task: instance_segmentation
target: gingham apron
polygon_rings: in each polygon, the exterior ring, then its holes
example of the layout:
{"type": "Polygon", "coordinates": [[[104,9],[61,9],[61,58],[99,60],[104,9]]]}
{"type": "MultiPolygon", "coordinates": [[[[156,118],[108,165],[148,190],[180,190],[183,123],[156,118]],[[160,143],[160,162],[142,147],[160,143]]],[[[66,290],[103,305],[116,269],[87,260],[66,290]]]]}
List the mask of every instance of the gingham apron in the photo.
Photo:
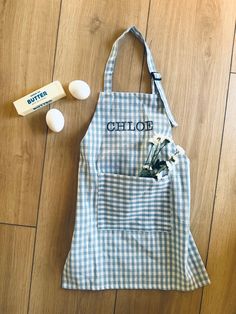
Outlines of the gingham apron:
{"type": "MultiPolygon", "coordinates": [[[[137,176],[148,154],[150,138],[156,134],[162,134],[172,138],[172,127],[177,125],[172,115],[160,81],[161,77],[156,70],[151,53],[141,33],[134,26],[127,29],[115,42],[106,65],[104,79],[104,91],[100,93],[95,113],[87,131],[81,142],[80,149],[80,158],[78,176],[78,185],[76,217],[71,249],[68,255],[64,268],[62,280],[62,287],[66,289],[82,289],[91,290],[114,289],[156,289],[189,291],[211,283],[190,231],[190,182],[189,159],[185,154],[180,156],[179,161],[168,174],[158,181],[154,178],[137,176]],[[112,92],[112,77],[119,44],[127,32],[134,34],[145,46],[148,68],[152,82],[152,93],[122,92],[112,92]]],[[[175,151],[175,143],[170,143],[161,153],[163,159],[167,159],[169,155],[175,151]]]]}

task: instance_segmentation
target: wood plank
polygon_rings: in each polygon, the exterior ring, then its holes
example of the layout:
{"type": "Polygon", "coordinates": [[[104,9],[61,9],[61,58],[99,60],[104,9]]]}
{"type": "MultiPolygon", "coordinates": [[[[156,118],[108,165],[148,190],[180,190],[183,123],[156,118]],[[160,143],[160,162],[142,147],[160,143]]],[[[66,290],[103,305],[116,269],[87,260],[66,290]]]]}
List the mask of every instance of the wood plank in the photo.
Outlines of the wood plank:
{"type": "MultiPolygon", "coordinates": [[[[59,104],[54,105],[64,113],[65,119],[65,128],[61,134],[49,134],[47,144],[43,185],[40,205],[38,229],[36,245],[35,264],[33,274],[30,313],[97,313],[114,313],[115,291],[88,292],[76,291],[67,291],[60,288],[61,275],[66,257],[69,250],[73,229],[76,200],[78,164],[79,158],[79,144],[89,124],[94,112],[99,91],[103,89],[103,71],[113,42],[120,33],[130,25],[130,21],[138,26],[145,33],[148,11],[148,1],[139,0],[95,2],[69,0],[63,1],[54,78],[59,79],[66,84],[75,79],[83,79],[91,85],[92,96],[86,101],[78,101],[69,96],[59,104]]],[[[141,74],[143,48],[134,41],[127,38],[126,46],[121,49],[122,53],[117,64],[117,71],[115,77],[115,89],[131,89],[138,90],[141,74]],[[126,51],[130,53],[125,58],[126,51]]]]}
{"type": "Polygon", "coordinates": [[[35,225],[37,212],[45,145],[46,134],[45,113],[44,109],[24,118],[18,115],[12,103],[13,101],[50,82],[52,78],[52,73],[60,0],[53,0],[49,6],[47,0],[38,1],[30,0],[7,0],[0,3],[1,16],[0,59],[1,57],[0,72],[2,73],[0,81],[1,85],[0,96],[0,117],[1,121],[0,144],[1,157],[0,162],[0,222],[4,222],[16,224],[35,225]]]}
{"type": "MultiPolygon", "coordinates": [[[[147,39],[155,58],[157,66],[163,76],[163,84],[173,113],[180,126],[174,130],[175,141],[185,148],[191,160],[191,190],[192,194],[191,207],[191,229],[204,262],[206,260],[217,172],[223,123],[232,48],[233,43],[235,2],[230,0],[226,1],[199,1],[193,0],[180,2],[159,0],[161,1],[152,1],[148,26],[147,39]]],[[[202,289],[187,293],[175,292],[119,291],[117,297],[116,314],[135,313],[176,313],[176,308],[180,314],[189,313],[199,313],[202,289]]]]}
{"type": "Polygon", "coordinates": [[[9,314],[27,313],[29,291],[33,253],[33,248],[35,232],[35,228],[5,225],[0,224],[0,246],[1,250],[0,267],[0,313],[9,314]]]}
{"type": "Polygon", "coordinates": [[[234,45],[233,56],[232,61],[231,72],[232,72],[236,73],[236,35],[235,33],[234,41],[234,45]]]}
{"type": "Polygon", "coordinates": [[[235,122],[236,110],[235,102],[236,96],[236,74],[231,75],[224,133],[222,150],[217,188],[216,197],[210,243],[207,267],[212,278],[212,286],[204,289],[202,308],[201,313],[206,314],[210,313],[219,314],[223,313],[234,314],[236,309],[236,300],[235,296],[236,286],[236,274],[235,270],[236,254],[236,231],[235,208],[236,201],[235,184],[236,145],[235,141],[236,135],[236,126],[235,122]]]}

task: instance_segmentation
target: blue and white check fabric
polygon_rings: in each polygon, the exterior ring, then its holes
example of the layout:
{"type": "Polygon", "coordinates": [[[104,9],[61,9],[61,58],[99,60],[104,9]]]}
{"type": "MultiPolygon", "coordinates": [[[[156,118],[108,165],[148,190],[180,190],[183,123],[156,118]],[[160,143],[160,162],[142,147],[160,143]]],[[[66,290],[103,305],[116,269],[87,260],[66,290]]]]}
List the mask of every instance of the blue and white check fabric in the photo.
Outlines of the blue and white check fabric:
{"type": "MultiPolygon", "coordinates": [[[[178,164],[170,171],[168,175],[157,181],[153,178],[138,177],[150,149],[149,140],[156,134],[161,134],[172,138],[172,127],[177,125],[170,108],[160,81],[160,75],[156,70],[151,53],[140,32],[134,26],[129,28],[118,38],[114,44],[105,69],[104,86],[104,92],[100,92],[96,109],[92,120],[80,146],[80,159],[78,175],[78,184],[76,217],[71,249],[68,255],[64,268],[62,280],[62,287],[66,289],[96,290],[111,289],[156,289],[189,291],[211,283],[190,231],[190,165],[188,157],[184,154],[180,156],[178,164]],[[148,67],[152,80],[152,93],[112,92],[112,79],[119,43],[128,32],[132,32],[145,46],[148,67]]],[[[165,147],[161,152],[161,159],[166,159],[175,152],[176,147],[174,142],[165,147]]]]}

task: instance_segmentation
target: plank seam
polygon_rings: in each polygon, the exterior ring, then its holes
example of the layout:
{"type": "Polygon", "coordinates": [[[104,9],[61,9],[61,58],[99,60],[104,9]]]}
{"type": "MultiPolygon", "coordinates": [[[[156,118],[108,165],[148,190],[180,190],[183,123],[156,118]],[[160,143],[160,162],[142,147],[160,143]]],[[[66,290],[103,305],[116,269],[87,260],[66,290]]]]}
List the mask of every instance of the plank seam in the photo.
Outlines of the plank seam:
{"type": "Polygon", "coordinates": [[[36,226],[37,225],[31,225],[17,224],[4,222],[0,222],[0,225],[12,226],[19,227],[34,228],[35,230],[36,226]]]}
{"type": "MultiPolygon", "coordinates": [[[[234,71],[232,71],[232,67],[233,63],[234,54],[236,54],[235,48],[235,44],[236,30],[234,31],[233,44],[233,51],[231,57],[230,72],[236,74],[236,72],[234,71]]],[[[236,24],[236,19],[235,21],[235,26],[236,24]]],[[[236,29],[236,26],[235,27],[236,29]]]]}
{"type": "MultiPolygon", "coordinates": [[[[39,216],[40,202],[41,198],[42,190],[44,175],[45,162],[47,147],[48,133],[48,129],[47,127],[46,136],[44,147],[44,154],[43,159],[42,174],[38,202],[38,207],[36,221],[36,228],[34,241],[33,252],[32,264],[31,268],[30,281],[30,285],[28,295],[28,302],[27,313],[29,314],[30,306],[31,295],[32,285],[33,272],[34,268],[35,255],[37,238],[38,222],[39,216]]],[[[55,65],[57,48],[59,31],[62,7],[62,0],[60,0],[59,12],[58,17],[55,46],[53,60],[51,79],[53,81],[55,65]]],[[[49,108],[51,107],[49,104],[49,108]]]]}
{"type": "MultiPolygon", "coordinates": [[[[207,250],[206,263],[206,268],[208,264],[208,262],[209,252],[211,240],[211,235],[213,223],[214,213],[215,209],[216,195],[218,184],[219,172],[220,168],[222,151],[224,136],[225,124],[226,120],[227,108],[229,93],[230,80],[231,76],[231,71],[233,59],[234,45],[234,41],[236,29],[236,23],[235,23],[233,35],[233,41],[231,51],[231,58],[230,62],[228,80],[226,97],[225,102],[225,106],[223,124],[222,132],[221,136],[220,151],[218,161],[217,173],[216,177],[214,193],[213,206],[210,224],[210,228],[208,242],[207,250]]],[[[199,314],[201,314],[202,310],[203,297],[204,293],[205,287],[203,287],[201,295],[200,305],[199,314]]]]}
{"type": "MultiPolygon", "coordinates": [[[[141,74],[139,88],[139,93],[141,90],[142,83],[143,77],[143,71],[144,67],[145,55],[145,48],[143,48],[143,56],[142,61],[141,74]]],[[[153,0],[150,0],[149,3],[147,18],[146,28],[145,37],[145,42],[147,39],[147,35],[148,29],[149,19],[150,13],[151,1],[153,0]]]]}

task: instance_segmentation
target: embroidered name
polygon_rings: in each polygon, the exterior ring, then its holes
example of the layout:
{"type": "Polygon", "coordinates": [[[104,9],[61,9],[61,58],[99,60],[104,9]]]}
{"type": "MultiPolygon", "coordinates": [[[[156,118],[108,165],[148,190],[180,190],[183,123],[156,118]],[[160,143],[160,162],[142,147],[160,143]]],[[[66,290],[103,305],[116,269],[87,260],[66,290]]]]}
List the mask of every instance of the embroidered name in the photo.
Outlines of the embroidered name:
{"type": "Polygon", "coordinates": [[[141,131],[146,131],[153,130],[153,121],[145,121],[143,122],[139,121],[135,123],[136,122],[130,121],[121,121],[115,122],[111,121],[107,123],[107,130],[110,131],[136,131],[134,130],[141,131]]]}

